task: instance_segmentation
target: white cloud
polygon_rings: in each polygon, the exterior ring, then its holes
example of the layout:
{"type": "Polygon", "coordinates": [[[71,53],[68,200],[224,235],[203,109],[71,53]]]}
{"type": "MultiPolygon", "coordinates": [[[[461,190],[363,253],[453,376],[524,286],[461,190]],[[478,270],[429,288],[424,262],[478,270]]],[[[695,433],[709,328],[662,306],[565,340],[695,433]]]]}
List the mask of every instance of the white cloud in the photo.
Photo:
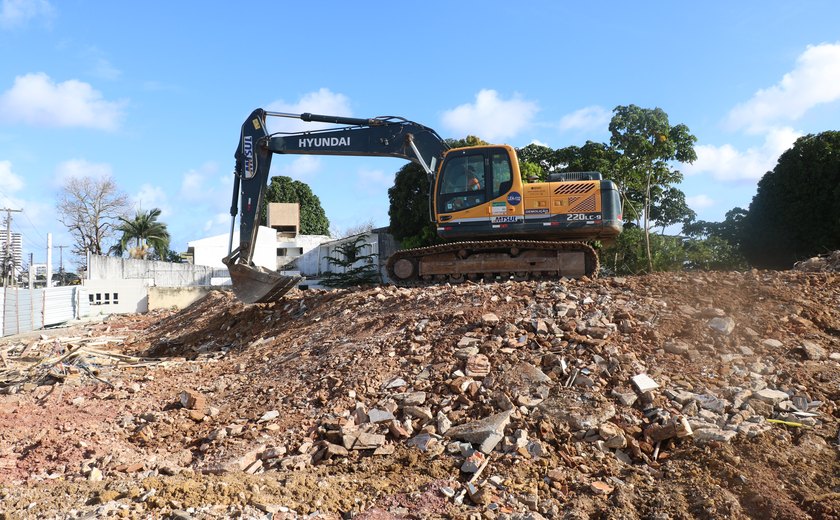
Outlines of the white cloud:
{"type": "Polygon", "coordinates": [[[492,142],[496,142],[511,138],[529,126],[538,111],[538,105],[534,102],[523,99],[517,94],[507,100],[501,99],[495,90],[482,89],[476,96],[475,103],[461,105],[445,112],[442,117],[443,125],[451,132],[462,138],[468,135],[473,135],[492,142]]]}
{"type": "Polygon", "coordinates": [[[814,107],[840,99],[840,42],[832,44],[824,44],[809,46],[797,59],[794,69],[783,76],[779,83],[768,88],[759,90],[750,100],[737,106],[730,111],[727,120],[728,127],[735,130],[744,129],[750,132],[760,132],[778,124],[797,120],[814,107]]]}
{"type": "Polygon", "coordinates": [[[51,18],[54,13],[54,10],[51,4],[46,0],[2,0],[2,4],[0,4],[0,27],[5,28],[9,28],[21,25],[31,19],[39,17],[51,18]]]}
{"type": "Polygon", "coordinates": [[[11,161],[5,160],[0,162],[0,191],[4,192],[7,195],[19,191],[24,187],[24,183],[23,179],[12,171],[12,165],[11,161]]]}
{"type": "Polygon", "coordinates": [[[686,204],[693,209],[703,209],[714,206],[716,203],[713,199],[708,196],[704,194],[699,195],[686,197],[686,204]]]}
{"type": "Polygon", "coordinates": [[[100,179],[112,175],[112,170],[110,165],[106,163],[93,163],[83,159],[73,159],[62,162],[56,167],[56,175],[54,179],[57,187],[63,185],[66,180],[70,178],[81,178],[88,177],[100,179]]]}
{"type": "MultiPolygon", "coordinates": [[[[296,157],[291,163],[285,163],[277,168],[277,172],[270,175],[275,176],[286,176],[295,180],[304,181],[310,180],[316,176],[322,169],[322,161],[317,157],[304,155],[296,157]]],[[[275,157],[275,164],[277,158],[275,157]]]]}
{"type": "MultiPolygon", "coordinates": [[[[216,202],[219,197],[219,193],[222,189],[222,185],[219,181],[218,166],[215,162],[210,161],[203,164],[196,169],[192,169],[186,172],[183,176],[179,194],[180,199],[188,201],[197,201],[216,202]]],[[[230,189],[233,183],[233,175],[229,175],[227,188],[230,189]]]]}
{"type": "Polygon", "coordinates": [[[206,233],[214,232],[219,233],[229,230],[225,226],[230,226],[231,216],[227,213],[216,213],[211,220],[206,220],[202,230],[206,233]]]}
{"type": "Polygon", "coordinates": [[[729,144],[720,146],[708,145],[696,145],[697,160],[692,164],[683,165],[684,174],[691,175],[702,173],[709,173],[714,179],[726,181],[753,180],[759,179],[767,172],[774,168],[780,155],[792,146],[793,142],[802,135],[790,128],[776,128],[768,130],[764,142],[760,147],[752,147],[742,152],[729,144]]]}
{"type": "Polygon", "coordinates": [[[171,215],[172,211],[168,204],[168,196],[166,190],[159,186],[154,186],[145,182],[140,188],[139,192],[132,197],[135,204],[135,211],[147,212],[155,208],[161,209],[161,219],[165,218],[171,215]]]}
{"type": "Polygon", "coordinates": [[[611,118],[611,112],[597,105],[583,108],[564,116],[560,121],[559,126],[560,130],[567,131],[571,130],[590,131],[604,130],[608,125],[611,118]]]}
{"type": "Polygon", "coordinates": [[[44,73],[34,73],[16,77],[14,85],[0,96],[0,122],[15,123],[19,122],[40,127],[82,127],[112,130],[117,128],[123,116],[124,101],[108,101],[102,98],[102,94],[87,83],[76,80],[72,80],[56,83],[44,73]]]}
{"type": "MultiPolygon", "coordinates": [[[[266,110],[293,114],[310,113],[326,115],[352,117],[349,98],[343,94],[333,92],[326,88],[322,88],[317,91],[304,94],[297,102],[289,103],[283,100],[276,100],[266,105],[266,110]]],[[[271,132],[290,132],[311,131],[323,128],[336,126],[329,124],[304,122],[298,119],[272,117],[267,121],[267,125],[271,132]]]]}

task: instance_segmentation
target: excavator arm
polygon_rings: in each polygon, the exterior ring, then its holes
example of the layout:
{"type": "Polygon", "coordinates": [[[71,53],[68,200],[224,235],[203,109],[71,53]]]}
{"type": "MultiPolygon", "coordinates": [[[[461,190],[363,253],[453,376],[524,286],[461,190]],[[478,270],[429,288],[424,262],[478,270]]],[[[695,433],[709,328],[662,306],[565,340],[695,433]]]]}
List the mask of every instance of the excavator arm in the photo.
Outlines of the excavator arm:
{"type": "Polygon", "coordinates": [[[375,156],[402,158],[419,164],[431,178],[449,146],[434,130],[399,117],[353,118],[312,114],[289,114],[255,109],[243,124],[235,157],[234,185],[230,212],[232,217],[229,253],[223,260],[232,276],[234,294],[245,303],[262,303],[279,299],[302,279],[298,276],[288,276],[254,265],[253,258],[259,224],[260,209],[263,205],[272,156],[276,154],[375,156]],[[306,132],[270,134],[265,126],[267,116],[299,119],[308,122],[329,123],[346,126],[306,132]],[[237,213],[240,218],[239,245],[233,249],[234,226],[237,213]]]}

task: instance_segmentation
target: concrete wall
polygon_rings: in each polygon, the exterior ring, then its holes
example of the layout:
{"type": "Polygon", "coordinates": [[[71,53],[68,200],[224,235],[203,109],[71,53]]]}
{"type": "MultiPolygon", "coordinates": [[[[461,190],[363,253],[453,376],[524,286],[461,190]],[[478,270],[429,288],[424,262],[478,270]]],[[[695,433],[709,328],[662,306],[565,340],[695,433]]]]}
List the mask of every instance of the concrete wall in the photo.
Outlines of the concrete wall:
{"type": "MultiPolygon", "coordinates": [[[[335,257],[340,254],[336,249],[343,244],[355,239],[358,235],[323,243],[298,258],[295,264],[303,276],[316,278],[329,271],[337,272],[342,267],[330,265],[327,257],[331,256],[335,257]]],[[[384,231],[388,228],[378,228],[363,234],[364,240],[360,245],[364,244],[363,254],[374,254],[377,259],[377,265],[383,282],[389,282],[385,268],[386,259],[398,249],[398,244],[390,234],[384,231]]]]}
{"type": "Polygon", "coordinates": [[[90,306],[90,315],[121,313],[141,313],[149,311],[147,287],[144,279],[124,280],[83,280],[83,285],[87,291],[88,302],[90,306]]]}
{"type": "Polygon", "coordinates": [[[95,255],[90,255],[87,280],[143,280],[146,285],[174,287],[198,285],[209,285],[212,277],[221,274],[217,271],[224,270],[226,275],[227,270],[220,261],[220,269],[208,266],[158,261],[144,260],[95,255]]]}
{"type": "Polygon", "coordinates": [[[194,287],[148,287],[148,310],[177,308],[182,309],[187,307],[196,301],[207,295],[212,289],[209,287],[194,287]]]}

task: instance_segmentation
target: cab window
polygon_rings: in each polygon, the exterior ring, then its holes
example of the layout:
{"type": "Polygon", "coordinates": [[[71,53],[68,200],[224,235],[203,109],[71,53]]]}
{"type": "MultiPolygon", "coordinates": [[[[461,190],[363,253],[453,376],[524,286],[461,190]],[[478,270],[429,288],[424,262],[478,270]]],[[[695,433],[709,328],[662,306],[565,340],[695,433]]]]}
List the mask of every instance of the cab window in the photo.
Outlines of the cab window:
{"type": "Polygon", "coordinates": [[[484,154],[472,154],[453,158],[447,162],[441,177],[439,192],[439,211],[444,213],[458,211],[479,205],[486,201],[487,187],[484,163],[484,154]]]}
{"type": "Polygon", "coordinates": [[[491,167],[492,183],[491,198],[496,198],[505,194],[511,189],[513,177],[509,156],[504,153],[493,153],[491,159],[491,167]]]}

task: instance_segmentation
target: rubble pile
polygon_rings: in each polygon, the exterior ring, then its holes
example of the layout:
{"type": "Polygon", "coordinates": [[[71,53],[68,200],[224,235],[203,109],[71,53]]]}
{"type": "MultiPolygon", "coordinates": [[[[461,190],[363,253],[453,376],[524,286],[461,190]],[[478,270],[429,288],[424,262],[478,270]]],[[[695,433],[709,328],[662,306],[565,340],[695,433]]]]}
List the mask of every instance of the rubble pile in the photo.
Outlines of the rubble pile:
{"type": "MultiPolygon", "coordinates": [[[[130,338],[110,344],[121,364],[102,365],[95,373],[72,381],[18,378],[1,381],[0,442],[0,499],[43,516],[50,508],[49,497],[70,487],[80,493],[70,518],[92,511],[99,515],[171,515],[178,518],[347,518],[591,518],[751,517],[762,510],[771,518],[829,518],[840,513],[838,457],[840,394],[840,278],[831,272],[665,273],[642,277],[449,285],[420,288],[379,287],[357,290],[295,292],[276,304],[243,306],[226,293],[215,293],[182,312],[146,317],[120,317],[86,328],[91,337],[120,334],[130,338]],[[34,445],[24,431],[23,416],[46,432],[34,445]]],[[[22,363],[24,343],[5,346],[7,371],[22,363]]],[[[61,338],[41,341],[60,351],[61,338]]]]}
{"type": "Polygon", "coordinates": [[[796,270],[808,272],[840,272],[840,249],[827,254],[815,257],[799,262],[794,265],[794,269],[796,270]]]}

